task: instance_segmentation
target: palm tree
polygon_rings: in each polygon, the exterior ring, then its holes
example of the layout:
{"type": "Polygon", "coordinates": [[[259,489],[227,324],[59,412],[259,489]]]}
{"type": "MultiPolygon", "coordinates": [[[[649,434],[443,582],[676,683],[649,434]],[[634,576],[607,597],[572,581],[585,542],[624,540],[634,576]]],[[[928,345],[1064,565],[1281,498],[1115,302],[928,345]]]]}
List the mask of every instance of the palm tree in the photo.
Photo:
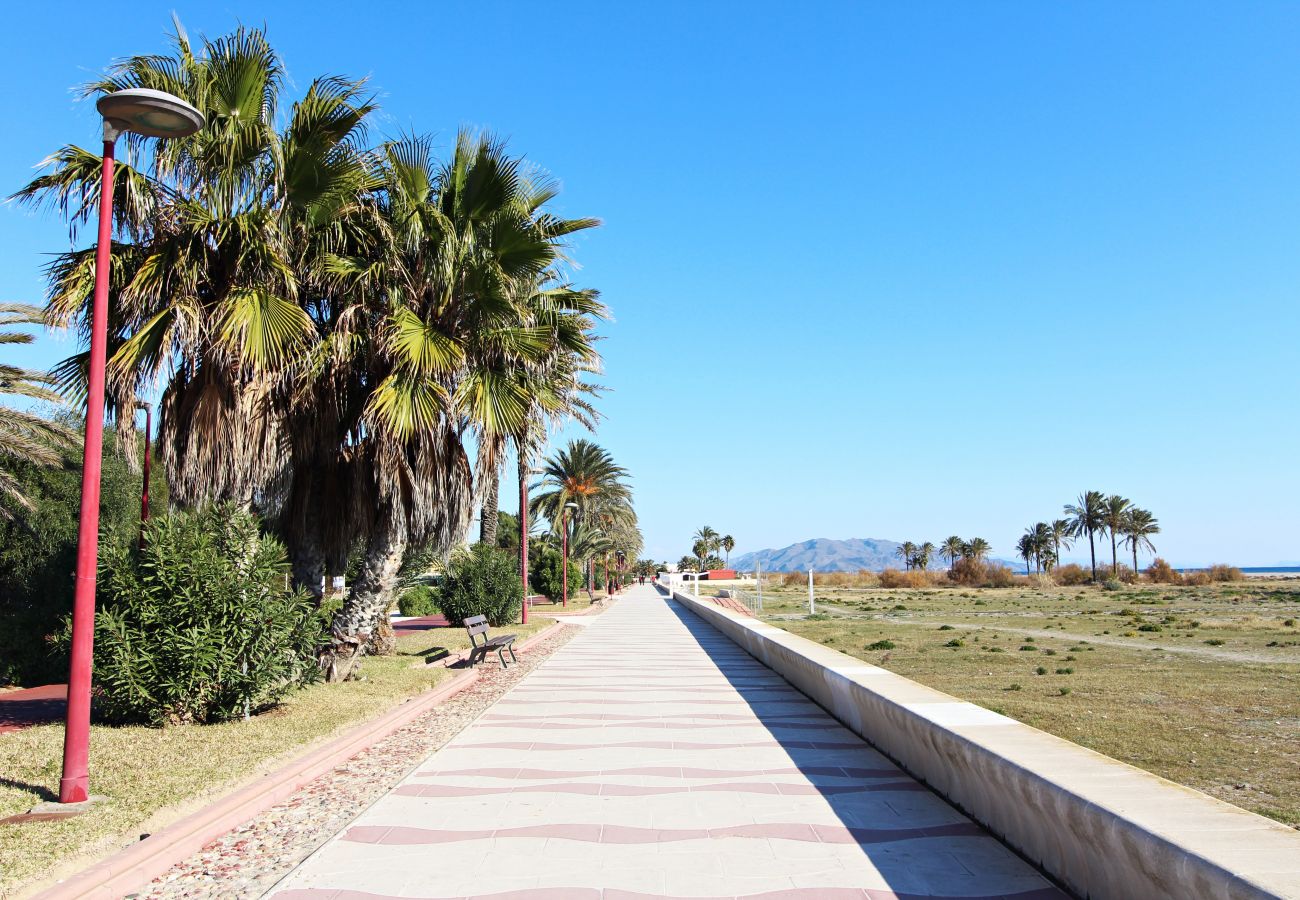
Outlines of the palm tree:
{"type": "Polygon", "coordinates": [[[964,549],[964,542],[959,536],[950,536],[944,540],[940,546],[939,551],[942,556],[946,557],[949,563],[950,570],[954,567],[956,560],[963,555],[964,549]]]}
{"type": "MultiPolygon", "coordinates": [[[[45,466],[56,465],[61,459],[60,451],[72,443],[74,437],[65,426],[29,411],[16,409],[5,405],[0,420],[0,462],[15,461],[45,466]]],[[[0,362],[0,394],[52,403],[59,402],[59,395],[50,387],[54,381],[50,375],[0,362]]],[[[6,330],[14,325],[43,325],[45,320],[40,308],[24,304],[0,302],[0,330],[0,345],[31,343],[34,337],[28,332],[6,330]]],[[[13,474],[0,467],[0,515],[7,519],[15,518],[8,505],[31,509],[31,503],[21,490],[13,474]]]]}
{"type": "Polygon", "coordinates": [[[1137,556],[1139,549],[1144,549],[1154,554],[1156,549],[1150,538],[1160,532],[1158,521],[1150,511],[1132,506],[1129,511],[1121,532],[1125,535],[1124,543],[1132,549],[1134,573],[1138,573],[1138,560],[1137,556]]]}
{"type": "Polygon", "coordinates": [[[1090,545],[1092,580],[1097,581],[1094,533],[1105,528],[1105,497],[1098,491],[1088,491],[1080,495],[1076,504],[1066,504],[1063,509],[1069,523],[1070,535],[1074,537],[1087,536],[1090,545]]]}
{"type": "Polygon", "coordinates": [[[735,541],[733,537],[729,534],[723,536],[720,540],[720,548],[725,552],[725,563],[729,568],[729,554],[734,549],[735,541]]]}
{"type": "Polygon", "coordinates": [[[895,555],[899,557],[904,561],[906,570],[910,570],[913,562],[916,549],[916,545],[910,541],[905,541],[895,550],[895,555]]]}
{"type": "Polygon", "coordinates": [[[1071,533],[1071,526],[1069,520],[1063,519],[1058,519],[1049,524],[1054,551],[1054,564],[1059,564],[1062,546],[1068,549],[1072,546],[1071,533]]]}
{"type": "Polygon", "coordinates": [[[927,569],[931,558],[936,549],[933,543],[927,541],[915,549],[915,560],[917,568],[923,571],[927,569]]]}
{"type": "Polygon", "coordinates": [[[1109,534],[1112,545],[1112,576],[1118,576],[1117,547],[1119,538],[1127,521],[1132,504],[1129,500],[1118,495],[1111,495],[1105,499],[1103,519],[1104,527],[1109,534]]]}
{"type": "Polygon", "coordinates": [[[1031,532],[1027,530],[1018,540],[1017,545],[1017,551],[1021,558],[1024,559],[1026,566],[1026,575],[1030,574],[1030,562],[1035,556],[1035,549],[1031,532]]]}
{"type": "Polygon", "coordinates": [[[963,555],[967,558],[971,559],[977,562],[982,562],[984,558],[991,550],[991,544],[986,540],[977,536],[964,543],[963,548],[963,555]]]}
{"type": "Polygon", "coordinates": [[[1051,526],[1044,522],[1037,522],[1029,531],[1039,569],[1050,571],[1055,561],[1051,526]]]}
{"type": "Polygon", "coordinates": [[[704,543],[706,554],[716,551],[720,547],[721,535],[709,526],[704,526],[697,531],[693,537],[693,541],[704,543]]]}

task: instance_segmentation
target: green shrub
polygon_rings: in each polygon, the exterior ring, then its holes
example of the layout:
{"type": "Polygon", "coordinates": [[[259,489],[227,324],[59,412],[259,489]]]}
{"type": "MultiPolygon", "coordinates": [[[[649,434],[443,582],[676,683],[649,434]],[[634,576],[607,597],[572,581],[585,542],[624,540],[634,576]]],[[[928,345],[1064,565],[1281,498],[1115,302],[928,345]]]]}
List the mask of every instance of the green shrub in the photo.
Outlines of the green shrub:
{"type": "Polygon", "coordinates": [[[1163,631],[1163,625],[1152,623],[1145,623],[1138,626],[1138,631],[1143,632],[1159,632],[1163,631]]]}
{"type": "MultiPolygon", "coordinates": [[[[563,599],[564,563],[562,554],[553,548],[543,548],[530,556],[530,588],[557,603],[563,599]]],[[[568,594],[571,598],[581,591],[583,578],[580,563],[570,559],[568,567],[568,594]]]]}
{"type": "Polygon", "coordinates": [[[1124,584],[1120,580],[1113,578],[1108,578],[1103,584],[1103,589],[1110,592],[1119,591],[1124,589],[1124,584]]]}
{"type": "Polygon", "coordinates": [[[522,607],[522,587],[515,554],[479,543],[453,557],[448,567],[447,575],[438,600],[439,609],[452,625],[460,626],[465,618],[484,614],[491,626],[498,627],[515,621],[522,607]]]}
{"type": "Polygon", "coordinates": [[[101,556],[93,665],[97,706],[110,721],[170,724],[218,722],[273,705],[292,690],[320,676],[314,653],[323,638],[323,622],[305,592],[286,589],[289,566],[283,545],[261,532],[257,518],[230,503],[149,520],[142,551],[129,544],[108,545],[101,556]]]}
{"type": "Polygon", "coordinates": [[[885,650],[891,650],[896,648],[896,644],[892,641],[887,639],[882,639],[870,644],[866,645],[865,649],[874,651],[885,650]]]}
{"type": "Polygon", "coordinates": [[[1211,646],[1220,646],[1224,644],[1224,640],[1220,639],[1212,639],[1203,640],[1204,644],[1211,646]]]}
{"type": "Polygon", "coordinates": [[[1060,696],[1066,696],[1070,694],[1072,689],[1069,687],[1062,686],[1058,690],[1060,696]]]}
{"type": "Polygon", "coordinates": [[[399,612],[403,616],[421,617],[433,615],[439,612],[438,597],[438,589],[430,585],[418,584],[405,591],[400,597],[398,603],[399,612]]]}
{"type": "Polygon", "coordinates": [[[1044,666],[1040,666],[1035,669],[1036,674],[1040,676],[1046,675],[1048,670],[1044,666]]]}
{"type": "MultiPolygon", "coordinates": [[[[32,502],[32,509],[12,508],[13,519],[0,514],[0,683],[45,684],[67,679],[67,659],[54,638],[60,632],[63,618],[71,611],[80,501],[81,441],[66,451],[60,465],[44,467],[12,460],[2,463],[19,490],[32,502]]],[[[113,451],[116,441],[112,433],[105,435],[100,498],[101,548],[137,541],[140,510],[140,474],[130,471],[125,460],[113,451]]],[[[155,508],[165,508],[168,494],[162,466],[154,466],[150,489],[155,508]]],[[[78,434],[84,429],[81,421],[66,416],[61,421],[78,434]]]]}
{"type": "Polygon", "coordinates": [[[945,647],[957,648],[962,647],[965,645],[963,640],[954,638],[945,643],[945,647]]]}

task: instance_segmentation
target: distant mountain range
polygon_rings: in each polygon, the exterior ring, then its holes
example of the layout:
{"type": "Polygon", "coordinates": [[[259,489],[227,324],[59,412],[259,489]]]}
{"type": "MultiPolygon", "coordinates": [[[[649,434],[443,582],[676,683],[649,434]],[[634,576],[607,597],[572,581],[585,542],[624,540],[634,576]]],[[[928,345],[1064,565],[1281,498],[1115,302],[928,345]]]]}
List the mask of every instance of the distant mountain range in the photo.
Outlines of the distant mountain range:
{"type": "MultiPolygon", "coordinates": [[[[766,549],[741,555],[731,560],[731,567],[741,571],[753,571],[757,564],[765,572],[785,572],[814,570],[820,572],[836,571],[855,572],[863,569],[877,571],[887,568],[903,568],[902,562],[896,553],[902,542],[880,539],[813,539],[778,549],[766,549]]],[[[932,569],[946,569],[946,561],[936,553],[929,564],[932,569]]],[[[1016,569],[1019,564],[1013,561],[995,559],[990,561],[1016,569]]]]}

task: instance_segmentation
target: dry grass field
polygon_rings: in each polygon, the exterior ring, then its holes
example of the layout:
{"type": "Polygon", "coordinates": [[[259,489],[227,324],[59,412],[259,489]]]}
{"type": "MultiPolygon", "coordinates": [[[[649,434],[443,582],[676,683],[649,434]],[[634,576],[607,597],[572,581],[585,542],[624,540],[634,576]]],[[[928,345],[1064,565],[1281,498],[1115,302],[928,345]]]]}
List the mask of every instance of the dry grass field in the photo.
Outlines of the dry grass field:
{"type": "Polygon", "coordinates": [[[1136,584],[1115,592],[1093,587],[980,589],[958,587],[912,590],[817,588],[817,616],[807,616],[807,588],[764,587],[764,618],[810,639],[1232,803],[1300,828],[1300,639],[1300,582],[1250,580],[1199,587],[1136,584]]]}

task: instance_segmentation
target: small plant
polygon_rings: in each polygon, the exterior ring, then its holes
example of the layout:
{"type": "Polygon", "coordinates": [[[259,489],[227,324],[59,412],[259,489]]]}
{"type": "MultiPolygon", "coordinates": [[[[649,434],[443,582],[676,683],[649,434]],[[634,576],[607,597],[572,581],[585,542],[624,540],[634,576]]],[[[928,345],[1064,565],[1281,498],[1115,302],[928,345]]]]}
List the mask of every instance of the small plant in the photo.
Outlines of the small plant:
{"type": "Polygon", "coordinates": [[[1105,580],[1102,586],[1104,591],[1112,592],[1124,590],[1124,583],[1114,578],[1105,580]]]}
{"type": "Polygon", "coordinates": [[[1077,658],[1073,655],[1068,655],[1064,657],[1065,662],[1066,661],[1075,661],[1077,658]]]}
{"type": "Polygon", "coordinates": [[[418,584],[406,590],[398,600],[399,612],[402,616],[419,617],[430,616],[438,613],[437,596],[437,590],[430,585],[418,584]]]}
{"type": "Polygon", "coordinates": [[[966,644],[964,641],[960,639],[954,638],[945,643],[945,647],[957,648],[962,647],[966,644]]]}
{"type": "Polygon", "coordinates": [[[1018,691],[1022,690],[1021,684],[1017,683],[1013,683],[1004,688],[1005,691],[1018,691]]]}
{"type": "Polygon", "coordinates": [[[1072,689],[1067,686],[1061,686],[1058,690],[1060,696],[1066,696],[1070,694],[1072,689]]]}
{"type": "Polygon", "coordinates": [[[1214,638],[1203,640],[1204,644],[1211,646],[1220,646],[1224,644],[1225,640],[1214,638]]]}
{"type": "Polygon", "coordinates": [[[948,624],[944,624],[939,626],[937,630],[942,631],[953,630],[955,627],[948,624]]]}
{"type": "Polygon", "coordinates": [[[985,648],[987,652],[996,653],[1004,653],[1005,651],[1003,647],[992,646],[985,648]]]}
{"type": "Polygon", "coordinates": [[[1296,621],[1294,618],[1290,618],[1283,621],[1283,627],[1296,627],[1296,621]]]}
{"type": "Polygon", "coordinates": [[[886,639],[882,639],[873,643],[866,645],[865,649],[871,651],[891,650],[896,649],[896,645],[893,641],[886,639]]]}
{"type": "Polygon", "coordinates": [[[1019,651],[1036,651],[1040,649],[1033,645],[1027,644],[1019,647],[1019,651]]]}
{"type": "Polygon", "coordinates": [[[1071,667],[1066,667],[1064,668],[1058,668],[1055,670],[1055,674],[1060,675],[1070,675],[1074,674],[1074,669],[1071,667]]]}
{"type": "Polygon", "coordinates": [[[1048,671],[1046,667],[1039,666],[1035,669],[1035,673],[1040,676],[1046,675],[1048,671]]]}
{"type": "Polygon", "coordinates": [[[1046,648],[1042,651],[1045,656],[1053,656],[1057,655],[1056,649],[1046,648]]]}
{"type": "Polygon", "coordinates": [[[1164,630],[1162,625],[1153,623],[1145,623],[1138,626],[1138,631],[1143,632],[1160,632],[1164,630]]]}

